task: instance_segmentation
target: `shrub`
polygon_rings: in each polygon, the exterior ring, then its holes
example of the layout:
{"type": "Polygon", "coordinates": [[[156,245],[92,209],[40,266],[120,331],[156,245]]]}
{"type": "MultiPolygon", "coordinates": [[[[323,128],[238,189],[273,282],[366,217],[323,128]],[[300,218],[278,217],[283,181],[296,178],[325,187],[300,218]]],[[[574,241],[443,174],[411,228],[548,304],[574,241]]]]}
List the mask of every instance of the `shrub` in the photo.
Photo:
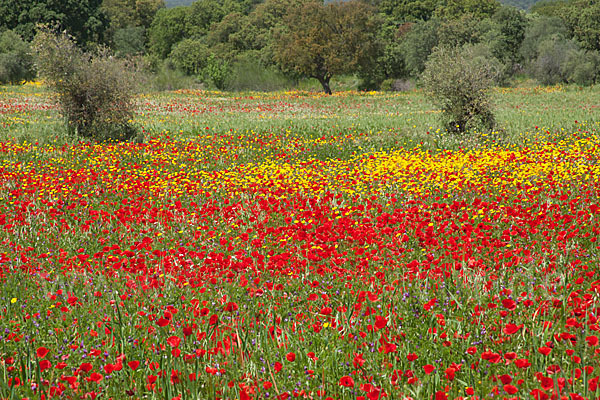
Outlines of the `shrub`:
{"type": "Polygon", "coordinates": [[[65,118],[69,133],[98,141],[115,140],[129,140],[135,136],[137,130],[131,122],[134,111],[134,100],[132,94],[135,87],[134,73],[126,62],[112,57],[105,47],[92,54],[79,49],[72,38],[65,33],[57,33],[46,27],[41,27],[34,40],[32,47],[39,75],[55,90],[65,118]]]}
{"type": "Polygon", "coordinates": [[[142,27],[137,27],[129,26],[125,28],[117,29],[114,34],[113,41],[113,49],[116,55],[121,57],[134,56],[143,54],[145,50],[145,29],[142,27]]]}
{"type": "Polygon", "coordinates": [[[567,76],[568,82],[583,86],[593,85],[597,81],[600,70],[600,53],[596,51],[586,51],[581,49],[577,51],[571,51],[562,67],[565,75],[567,76]]]}
{"type": "Polygon", "coordinates": [[[258,60],[244,57],[238,60],[233,64],[230,77],[227,83],[227,89],[237,91],[271,91],[287,89],[293,86],[293,81],[287,77],[281,72],[272,67],[266,67],[260,64],[258,60]]]}
{"type": "Polygon", "coordinates": [[[565,68],[570,55],[577,52],[578,48],[575,42],[563,38],[559,36],[555,36],[539,43],[537,53],[537,57],[532,63],[531,68],[533,76],[543,85],[554,85],[560,83],[568,83],[568,74],[565,68]]]}
{"type": "Polygon", "coordinates": [[[412,81],[405,79],[385,79],[381,85],[380,90],[384,91],[395,92],[404,92],[409,91],[414,89],[414,85],[412,81]]]}
{"type": "Polygon", "coordinates": [[[477,56],[478,49],[468,46],[451,48],[437,47],[427,60],[425,70],[422,75],[422,83],[434,102],[442,108],[444,121],[448,131],[462,133],[472,129],[484,129],[490,131],[494,128],[495,120],[489,95],[489,91],[500,73],[499,63],[482,56],[477,56]]]}
{"type": "Polygon", "coordinates": [[[0,84],[11,83],[17,83],[22,81],[31,79],[35,76],[32,59],[30,53],[29,45],[24,41],[21,38],[18,34],[11,30],[8,30],[0,34],[0,84]]]}
{"type": "Polygon", "coordinates": [[[186,75],[183,71],[175,67],[169,59],[162,62],[158,61],[158,65],[152,74],[151,79],[152,89],[159,91],[168,91],[184,89],[200,88],[202,84],[195,77],[186,75]]]}
{"type": "Polygon", "coordinates": [[[224,90],[226,86],[228,78],[230,74],[230,67],[229,63],[225,60],[219,59],[213,53],[208,57],[206,65],[202,71],[202,75],[204,76],[204,81],[210,80],[218,90],[224,90]]]}
{"type": "Polygon", "coordinates": [[[178,69],[189,75],[195,75],[200,74],[202,70],[206,67],[208,59],[211,54],[208,47],[203,40],[197,39],[183,39],[174,46],[170,54],[169,58],[178,69]]]}

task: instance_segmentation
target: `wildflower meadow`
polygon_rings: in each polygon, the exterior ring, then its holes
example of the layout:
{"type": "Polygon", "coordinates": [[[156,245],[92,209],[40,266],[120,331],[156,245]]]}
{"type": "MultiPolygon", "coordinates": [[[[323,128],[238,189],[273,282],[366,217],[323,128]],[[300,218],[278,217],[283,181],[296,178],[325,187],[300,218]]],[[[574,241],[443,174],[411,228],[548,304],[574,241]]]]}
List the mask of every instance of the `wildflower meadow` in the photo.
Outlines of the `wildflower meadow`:
{"type": "Polygon", "coordinates": [[[495,89],[498,129],[491,133],[449,134],[437,128],[439,113],[418,90],[400,93],[338,92],[331,96],[307,92],[245,93],[181,91],[138,96],[134,124],[146,133],[144,142],[96,144],[68,139],[58,110],[44,87],[26,85],[0,88],[0,399],[369,399],[600,399],[600,145],[600,89],[567,87],[495,89]]]}

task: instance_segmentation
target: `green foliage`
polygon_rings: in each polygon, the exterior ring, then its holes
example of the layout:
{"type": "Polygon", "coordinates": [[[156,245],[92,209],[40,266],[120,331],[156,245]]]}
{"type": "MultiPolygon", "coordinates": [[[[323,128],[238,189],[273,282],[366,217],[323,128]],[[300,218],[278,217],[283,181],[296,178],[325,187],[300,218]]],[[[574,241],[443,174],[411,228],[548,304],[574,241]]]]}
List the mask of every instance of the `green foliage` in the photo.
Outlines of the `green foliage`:
{"type": "Polygon", "coordinates": [[[452,19],[457,19],[464,15],[469,14],[473,15],[476,19],[481,19],[492,16],[500,6],[500,3],[496,0],[446,0],[438,2],[434,14],[441,19],[449,20],[452,19]]]}
{"type": "Polygon", "coordinates": [[[437,47],[427,60],[426,67],[422,77],[423,85],[433,101],[442,109],[446,130],[463,134],[466,130],[482,129],[490,131],[495,127],[495,119],[492,109],[489,91],[500,73],[497,63],[477,54],[477,48],[469,46],[451,48],[437,47]]]}
{"type": "Polygon", "coordinates": [[[257,58],[251,56],[249,51],[248,56],[236,61],[232,66],[230,76],[226,85],[228,90],[239,91],[270,91],[283,90],[292,87],[294,82],[273,67],[266,67],[261,64],[257,58]]]}
{"type": "Polygon", "coordinates": [[[0,34],[0,84],[11,83],[17,83],[24,80],[32,79],[35,75],[32,58],[30,54],[30,49],[28,44],[22,40],[18,34],[10,30],[8,30],[0,34]]]}
{"type": "Polygon", "coordinates": [[[165,7],[164,0],[102,0],[102,9],[109,17],[111,26],[114,30],[126,28],[130,26],[149,28],[158,10],[165,7]]]}
{"type": "Polygon", "coordinates": [[[538,2],[540,1],[538,0],[500,0],[503,4],[524,10],[528,10],[529,9],[538,2]]]}
{"type": "Polygon", "coordinates": [[[432,20],[415,23],[403,38],[401,46],[403,51],[406,69],[409,75],[413,77],[418,77],[424,70],[427,59],[433,50],[438,45],[439,39],[438,32],[440,21],[436,19],[430,19],[432,20]]]}
{"type": "Polygon", "coordinates": [[[532,62],[531,69],[532,74],[542,85],[553,85],[559,83],[566,83],[568,80],[568,74],[565,68],[565,65],[571,54],[577,51],[578,47],[573,41],[558,36],[554,36],[539,43],[537,50],[537,58],[532,62]]]}
{"type": "Polygon", "coordinates": [[[569,83],[574,83],[581,86],[588,86],[598,82],[600,71],[600,53],[596,51],[587,51],[583,49],[578,50],[569,52],[569,53],[565,62],[562,66],[569,83]]]}
{"type": "Polygon", "coordinates": [[[199,86],[199,82],[196,81],[194,77],[189,76],[180,70],[176,68],[167,60],[158,64],[155,72],[152,76],[151,83],[153,89],[159,91],[168,91],[194,88],[199,86]]]}
{"type": "Polygon", "coordinates": [[[129,26],[128,27],[119,29],[114,33],[113,40],[113,45],[112,47],[116,55],[121,57],[134,56],[143,54],[145,50],[145,31],[144,27],[138,26],[139,27],[129,26]]]}
{"type": "Polygon", "coordinates": [[[99,49],[97,53],[90,54],[78,48],[73,38],[64,33],[58,34],[46,28],[41,28],[35,38],[32,46],[38,71],[40,75],[56,92],[70,133],[98,141],[131,139],[136,133],[136,129],[131,122],[134,110],[134,103],[132,95],[135,84],[130,67],[120,60],[110,56],[106,49],[99,49]]]}
{"type": "MultiPolygon", "coordinates": [[[[398,40],[402,27],[399,29],[393,21],[388,18],[382,24],[377,33],[376,40],[377,40],[376,47],[377,51],[374,65],[368,65],[369,68],[363,68],[359,70],[359,75],[362,80],[360,87],[361,90],[371,90],[378,89],[383,81],[389,80],[394,81],[397,79],[407,77],[407,72],[405,66],[403,49],[400,40],[398,40]]],[[[404,28],[412,24],[404,24],[404,28]]]]}
{"type": "Polygon", "coordinates": [[[17,0],[0,0],[0,28],[15,30],[25,41],[31,41],[35,34],[37,23],[46,23],[57,25],[75,38],[79,44],[84,45],[91,43],[98,43],[104,41],[104,34],[108,24],[107,17],[101,9],[101,0],[29,0],[25,1],[17,0]]]}
{"type": "Polygon", "coordinates": [[[524,39],[527,23],[525,13],[513,7],[502,6],[493,14],[493,19],[496,24],[499,34],[492,45],[494,56],[506,64],[512,65],[518,63],[520,60],[519,50],[524,39]]]}
{"type": "Polygon", "coordinates": [[[596,0],[573,0],[564,10],[563,18],[573,33],[575,38],[580,42],[585,49],[592,50],[600,50],[600,3],[596,0]]]}
{"type": "Polygon", "coordinates": [[[530,7],[530,12],[550,17],[559,17],[563,15],[566,7],[568,6],[569,0],[540,0],[530,7]]]}
{"type": "Polygon", "coordinates": [[[527,65],[538,57],[538,46],[543,41],[553,37],[568,38],[568,30],[561,18],[542,15],[531,15],[529,19],[524,38],[519,51],[522,58],[527,65]]]}
{"type": "Polygon", "coordinates": [[[359,1],[351,1],[344,3],[333,3],[325,5],[317,1],[310,1],[294,9],[285,18],[285,27],[280,30],[275,39],[275,60],[282,69],[317,79],[326,93],[332,93],[329,84],[332,75],[356,72],[361,68],[369,68],[377,52],[376,45],[376,35],[378,24],[373,8],[359,1]]]}
{"type": "Polygon", "coordinates": [[[191,75],[195,75],[200,74],[203,69],[207,66],[207,62],[211,53],[208,47],[202,39],[184,39],[176,44],[171,52],[169,58],[176,67],[185,73],[191,75]]]}
{"type": "Polygon", "coordinates": [[[399,22],[413,22],[430,19],[434,12],[438,2],[435,0],[372,0],[368,2],[377,6],[379,11],[393,20],[399,22]]]}
{"type": "Polygon", "coordinates": [[[160,9],[157,13],[152,23],[148,32],[149,49],[151,54],[161,59],[165,59],[169,54],[176,43],[187,36],[186,20],[187,16],[187,7],[175,7],[177,8],[160,9]]]}
{"type": "Polygon", "coordinates": [[[217,89],[222,90],[226,88],[227,79],[230,74],[230,64],[225,60],[217,58],[214,54],[211,54],[206,61],[206,65],[203,70],[202,73],[206,80],[210,80],[217,89]]]}

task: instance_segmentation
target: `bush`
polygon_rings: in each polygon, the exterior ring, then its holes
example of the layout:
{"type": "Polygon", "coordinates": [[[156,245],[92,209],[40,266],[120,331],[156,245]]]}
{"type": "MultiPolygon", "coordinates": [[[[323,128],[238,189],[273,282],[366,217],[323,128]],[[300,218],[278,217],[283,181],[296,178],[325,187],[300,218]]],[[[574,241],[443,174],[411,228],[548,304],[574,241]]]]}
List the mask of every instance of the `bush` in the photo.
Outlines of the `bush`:
{"type": "Polygon", "coordinates": [[[586,51],[581,49],[579,50],[570,52],[562,68],[567,78],[569,83],[574,83],[581,86],[586,86],[594,84],[598,80],[598,76],[600,72],[600,53],[596,51],[586,51]]]}
{"type": "Polygon", "coordinates": [[[183,39],[174,46],[169,56],[169,60],[180,70],[189,75],[195,75],[200,74],[202,70],[206,67],[208,58],[211,54],[208,47],[203,40],[197,39],[183,39]]]}
{"type": "Polygon", "coordinates": [[[233,65],[231,75],[227,83],[227,89],[235,91],[273,91],[286,89],[293,86],[293,82],[282,73],[273,67],[265,67],[256,60],[252,60],[247,58],[237,60],[233,65]]]}
{"type": "Polygon", "coordinates": [[[35,76],[32,59],[30,53],[29,45],[21,39],[19,35],[13,31],[8,30],[0,34],[0,84],[11,83],[17,83],[26,80],[30,80],[35,76]]]}
{"type": "Polygon", "coordinates": [[[206,65],[202,71],[203,79],[205,82],[210,80],[218,90],[223,90],[226,88],[227,80],[230,74],[230,66],[228,61],[217,58],[213,53],[207,59],[206,65]]]}
{"type": "Polygon", "coordinates": [[[404,92],[408,91],[413,90],[415,86],[412,81],[404,79],[386,79],[381,83],[380,90],[384,91],[393,92],[404,92]]]}
{"type": "Polygon", "coordinates": [[[530,68],[535,79],[540,83],[544,85],[554,85],[560,83],[568,83],[568,73],[566,69],[566,64],[571,54],[577,53],[578,47],[575,42],[563,38],[559,36],[555,36],[539,43],[537,53],[537,57],[533,62],[530,68]]]}
{"type": "Polygon", "coordinates": [[[129,26],[125,28],[117,29],[114,34],[113,41],[113,49],[118,57],[123,57],[134,56],[143,54],[145,50],[145,29],[142,27],[137,27],[129,26]]]}
{"type": "Polygon", "coordinates": [[[434,102],[442,108],[444,121],[448,131],[462,133],[468,130],[477,129],[493,130],[495,122],[490,99],[488,92],[500,74],[499,63],[482,56],[477,56],[478,49],[470,46],[452,48],[437,47],[427,60],[425,70],[422,75],[422,83],[434,102]]]}
{"type": "Polygon", "coordinates": [[[130,66],[124,61],[112,57],[106,49],[102,48],[93,54],[85,52],[78,48],[72,37],[64,33],[57,33],[44,27],[39,29],[32,46],[39,75],[56,91],[67,125],[69,133],[98,141],[115,140],[128,140],[136,136],[136,129],[131,122],[134,111],[134,100],[132,94],[135,87],[135,77],[130,66]]]}
{"type": "Polygon", "coordinates": [[[192,76],[188,76],[182,70],[176,69],[168,59],[163,62],[157,62],[158,66],[152,74],[151,78],[152,88],[158,91],[168,91],[184,89],[193,89],[202,87],[200,82],[192,76]]]}

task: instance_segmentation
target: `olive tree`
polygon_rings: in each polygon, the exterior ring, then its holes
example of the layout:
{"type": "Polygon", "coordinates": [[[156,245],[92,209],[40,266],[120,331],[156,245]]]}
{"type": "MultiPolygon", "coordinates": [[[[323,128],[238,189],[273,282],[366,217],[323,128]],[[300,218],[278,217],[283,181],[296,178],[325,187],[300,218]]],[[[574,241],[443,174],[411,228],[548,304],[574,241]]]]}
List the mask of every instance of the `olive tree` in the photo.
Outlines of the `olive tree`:
{"type": "Polygon", "coordinates": [[[50,29],[41,27],[33,42],[32,48],[38,73],[56,92],[70,133],[82,137],[100,141],[111,140],[128,140],[135,136],[136,130],[131,121],[134,113],[134,99],[132,95],[135,87],[135,80],[129,67],[125,62],[114,57],[104,48],[93,53],[85,52],[78,47],[72,37],[65,33],[57,33],[50,29]]]}
{"type": "Polygon", "coordinates": [[[482,55],[477,46],[467,45],[466,46],[450,48],[444,47],[437,47],[429,57],[422,75],[422,83],[433,101],[441,108],[444,121],[448,131],[463,133],[468,130],[482,128],[490,131],[496,126],[489,91],[499,76],[502,67],[498,61],[489,56],[482,55]]]}

